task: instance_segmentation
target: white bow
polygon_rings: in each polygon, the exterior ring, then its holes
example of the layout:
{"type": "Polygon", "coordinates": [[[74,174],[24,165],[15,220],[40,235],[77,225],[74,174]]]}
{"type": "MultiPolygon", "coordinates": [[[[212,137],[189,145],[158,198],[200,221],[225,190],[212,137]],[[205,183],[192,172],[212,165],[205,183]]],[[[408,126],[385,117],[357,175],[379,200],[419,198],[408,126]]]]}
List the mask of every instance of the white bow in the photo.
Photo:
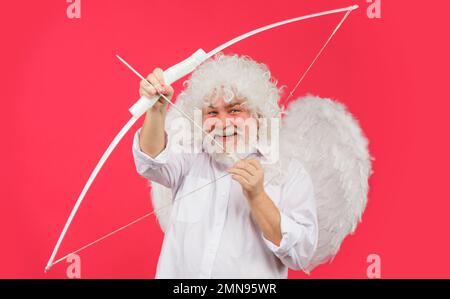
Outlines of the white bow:
{"type": "MultiPolygon", "coordinates": [[[[121,130],[113,140],[95,167],[77,200],[72,210],[60,235],[45,269],[45,273],[54,265],[66,259],[69,255],[77,253],[138,222],[148,217],[158,211],[153,211],[144,215],[129,223],[74,251],[55,261],[56,255],[70,225],[82,201],[101,168],[117,145],[141,115],[153,105],[160,96],[164,98],[176,109],[181,112],[176,105],[162,95],[157,95],[153,99],[141,98],[129,111],[134,115],[121,130]]],[[[206,54],[203,50],[199,50],[190,57],[188,63],[183,65],[180,63],[165,71],[166,82],[170,84],[182,77],[179,74],[185,75],[191,72],[203,61],[209,58],[228,47],[242,40],[254,35],[270,29],[291,23],[322,16],[344,12],[347,12],[340,21],[308,67],[302,75],[293,89],[290,93],[286,101],[288,101],[335,34],[348,16],[352,11],[358,8],[358,4],[349,7],[325,11],[289,19],[264,26],[243,34],[219,46],[206,54]],[[200,53],[201,59],[197,58],[200,53]],[[184,68],[180,72],[180,67],[184,68]]],[[[136,71],[127,63],[122,58],[118,57],[124,63],[143,80],[146,79],[136,71]]]]}

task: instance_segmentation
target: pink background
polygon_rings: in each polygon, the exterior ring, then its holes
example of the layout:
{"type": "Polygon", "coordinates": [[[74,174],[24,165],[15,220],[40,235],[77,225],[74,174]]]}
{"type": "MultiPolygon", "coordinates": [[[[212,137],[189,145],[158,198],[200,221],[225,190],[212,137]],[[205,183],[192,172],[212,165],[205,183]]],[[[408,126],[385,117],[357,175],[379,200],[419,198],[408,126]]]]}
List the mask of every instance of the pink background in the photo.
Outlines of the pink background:
{"type": "MultiPolygon", "coordinates": [[[[201,47],[207,51],[240,34],[269,23],[313,12],[359,4],[362,8],[352,13],[298,90],[296,96],[311,93],[341,100],[359,120],[370,141],[370,150],[375,159],[368,205],[355,235],[346,239],[338,255],[331,264],[317,268],[310,277],[319,278],[365,278],[368,264],[365,257],[373,253],[380,255],[382,278],[417,277],[450,277],[450,265],[448,168],[449,164],[448,120],[449,116],[448,69],[448,1],[400,1],[382,0],[382,19],[374,20],[366,16],[367,2],[362,0],[270,1],[196,1],[81,1],[81,19],[69,19],[66,15],[66,0],[50,1],[6,1],[1,8],[1,81],[2,106],[0,119],[3,139],[1,150],[2,163],[0,222],[1,227],[0,278],[65,278],[67,263],[59,263],[46,275],[43,270],[63,226],[88,176],[109,143],[130,116],[127,110],[137,100],[139,79],[114,58],[117,53],[146,75],[156,66],[166,68],[180,61],[201,47]]],[[[146,181],[136,174],[131,152],[132,135],[142,123],[141,119],[117,148],[90,190],[72,224],[59,252],[60,257],[152,210],[146,181]]],[[[255,36],[227,49],[225,53],[245,54],[268,65],[277,79],[290,90],[342,16],[332,15],[286,26],[255,36]]],[[[153,216],[80,253],[82,278],[150,278],[154,276],[163,235],[153,216]]],[[[290,278],[308,277],[304,273],[291,271],[290,278]]],[[[175,86],[178,92],[181,86],[179,81],[175,86]]]]}

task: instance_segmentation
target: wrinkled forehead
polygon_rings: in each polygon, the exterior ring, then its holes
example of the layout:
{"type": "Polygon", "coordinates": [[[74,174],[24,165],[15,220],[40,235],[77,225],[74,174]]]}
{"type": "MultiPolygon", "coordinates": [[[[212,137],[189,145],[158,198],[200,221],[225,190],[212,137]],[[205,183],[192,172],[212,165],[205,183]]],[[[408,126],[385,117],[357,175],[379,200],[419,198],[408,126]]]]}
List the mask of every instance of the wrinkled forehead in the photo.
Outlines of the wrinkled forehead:
{"type": "Polygon", "coordinates": [[[235,93],[228,89],[221,87],[215,89],[211,94],[206,97],[204,103],[203,108],[220,108],[225,107],[223,108],[231,107],[237,105],[244,105],[248,101],[244,98],[238,98],[235,93]]]}
{"type": "Polygon", "coordinates": [[[229,102],[225,102],[224,100],[220,99],[213,102],[207,103],[203,106],[203,110],[210,109],[218,109],[225,108],[223,109],[231,108],[237,106],[247,109],[246,104],[247,103],[245,100],[239,99],[233,99],[229,102]]]}

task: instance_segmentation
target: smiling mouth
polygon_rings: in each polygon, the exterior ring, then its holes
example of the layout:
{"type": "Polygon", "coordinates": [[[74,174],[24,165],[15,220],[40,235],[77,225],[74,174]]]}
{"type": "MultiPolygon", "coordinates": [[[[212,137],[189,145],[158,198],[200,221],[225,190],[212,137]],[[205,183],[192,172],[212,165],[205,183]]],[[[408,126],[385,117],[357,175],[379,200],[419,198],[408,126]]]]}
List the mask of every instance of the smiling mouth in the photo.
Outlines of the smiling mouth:
{"type": "Polygon", "coordinates": [[[217,134],[213,137],[215,138],[219,138],[223,140],[226,140],[234,137],[238,135],[237,134],[235,131],[234,133],[228,134],[217,134]]]}

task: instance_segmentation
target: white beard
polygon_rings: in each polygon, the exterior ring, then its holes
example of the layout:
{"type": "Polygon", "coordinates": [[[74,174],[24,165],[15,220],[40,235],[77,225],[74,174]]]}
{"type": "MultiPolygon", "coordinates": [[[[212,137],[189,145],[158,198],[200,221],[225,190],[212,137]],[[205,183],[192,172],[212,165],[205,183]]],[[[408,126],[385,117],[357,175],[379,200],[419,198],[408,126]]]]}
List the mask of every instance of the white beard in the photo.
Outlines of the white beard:
{"type": "Polygon", "coordinates": [[[218,163],[223,165],[228,168],[235,164],[235,157],[239,159],[243,159],[248,157],[248,156],[257,152],[257,150],[255,146],[251,144],[249,145],[245,143],[245,139],[244,132],[240,128],[236,127],[236,128],[229,126],[223,130],[221,129],[215,129],[208,134],[209,136],[213,137],[215,141],[212,141],[210,137],[204,135],[203,142],[203,150],[209,154],[218,163]],[[237,138],[236,141],[238,145],[235,149],[235,145],[227,142],[225,147],[222,141],[222,136],[232,136],[233,133],[235,133],[237,138]]]}

